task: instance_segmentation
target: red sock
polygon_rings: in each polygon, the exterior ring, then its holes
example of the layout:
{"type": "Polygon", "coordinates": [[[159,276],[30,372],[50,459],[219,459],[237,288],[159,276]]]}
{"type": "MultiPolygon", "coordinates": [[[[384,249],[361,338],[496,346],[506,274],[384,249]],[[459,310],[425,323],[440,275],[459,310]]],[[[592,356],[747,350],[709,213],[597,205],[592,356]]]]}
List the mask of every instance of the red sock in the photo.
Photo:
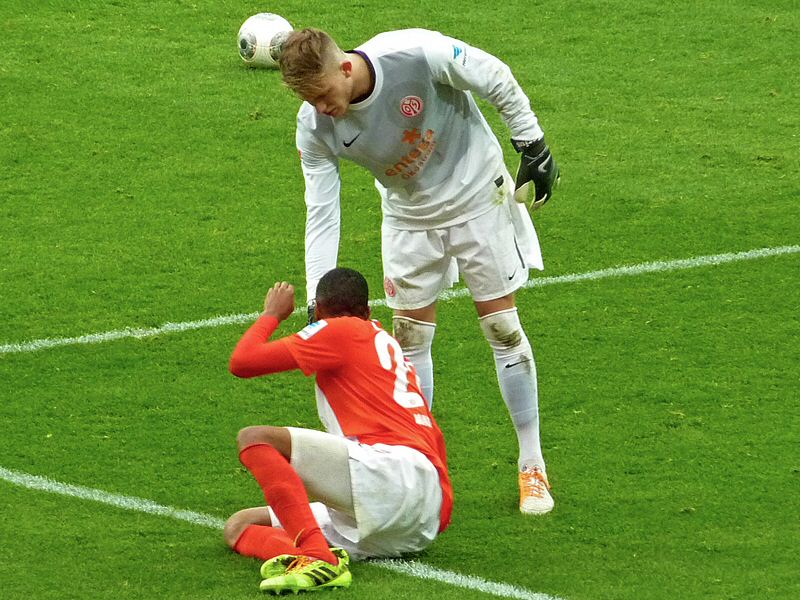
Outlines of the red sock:
{"type": "Polygon", "coordinates": [[[322,533],[310,507],[306,491],[301,479],[283,455],[269,444],[255,444],[244,448],[240,453],[240,460],[251,472],[262,488],[267,502],[277,516],[289,537],[304,555],[324,560],[334,565],[338,564],[338,560],[330,551],[327,541],[322,533]]]}
{"type": "Polygon", "coordinates": [[[233,548],[237,553],[265,560],[284,554],[296,555],[301,553],[300,549],[293,544],[291,539],[283,529],[261,525],[252,524],[245,529],[236,542],[233,548]]]}

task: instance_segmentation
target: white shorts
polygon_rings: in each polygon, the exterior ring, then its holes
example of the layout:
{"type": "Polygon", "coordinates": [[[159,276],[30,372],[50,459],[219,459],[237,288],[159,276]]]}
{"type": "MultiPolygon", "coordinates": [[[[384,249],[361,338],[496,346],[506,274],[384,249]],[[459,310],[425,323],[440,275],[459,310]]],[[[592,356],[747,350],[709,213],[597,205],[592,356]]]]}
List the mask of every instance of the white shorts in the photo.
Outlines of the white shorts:
{"type": "MultiPolygon", "coordinates": [[[[291,464],[304,482],[310,498],[321,502],[311,502],[312,509],[325,537],[332,546],[345,548],[354,560],[372,557],[395,557],[407,552],[417,552],[428,546],[438,535],[442,497],[439,475],[432,463],[419,451],[404,446],[366,445],[325,432],[289,427],[292,443],[291,464]]],[[[281,525],[270,508],[273,526],[281,525]]]]}
{"type": "Polygon", "coordinates": [[[457,281],[460,272],[475,301],[486,301],[502,297],[519,289],[528,280],[528,268],[517,240],[508,197],[505,188],[498,190],[500,202],[495,202],[489,211],[463,223],[440,229],[418,230],[401,230],[382,225],[382,249],[385,292],[388,306],[393,309],[411,310],[428,306],[437,300],[439,293],[457,281]]]}

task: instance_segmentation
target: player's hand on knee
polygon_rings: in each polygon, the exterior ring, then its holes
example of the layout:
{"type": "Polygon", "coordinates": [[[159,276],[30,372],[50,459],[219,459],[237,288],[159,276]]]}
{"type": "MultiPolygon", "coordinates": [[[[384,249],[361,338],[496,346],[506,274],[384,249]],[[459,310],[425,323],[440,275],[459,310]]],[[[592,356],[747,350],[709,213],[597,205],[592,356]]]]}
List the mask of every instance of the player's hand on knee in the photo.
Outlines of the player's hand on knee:
{"type": "Polygon", "coordinates": [[[516,177],[514,198],[517,202],[526,204],[531,211],[536,210],[548,201],[552,195],[553,187],[558,184],[560,177],[559,169],[543,137],[539,140],[531,141],[511,140],[516,151],[521,153],[520,162],[516,177]]]}
{"type": "Polygon", "coordinates": [[[295,300],[294,287],[290,284],[286,282],[277,282],[269,291],[266,296],[264,306],[264,314],[268,314],[276,317],[280,322],[286,319],[294,312],[295,300]]]}

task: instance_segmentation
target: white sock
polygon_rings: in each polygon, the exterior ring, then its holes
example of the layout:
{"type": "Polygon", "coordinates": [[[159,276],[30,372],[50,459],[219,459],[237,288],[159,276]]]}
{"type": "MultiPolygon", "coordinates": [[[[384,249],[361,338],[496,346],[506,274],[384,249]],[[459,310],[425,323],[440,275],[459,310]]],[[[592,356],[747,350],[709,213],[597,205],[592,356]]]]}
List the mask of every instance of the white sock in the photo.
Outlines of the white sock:
{"type": "Polygon", "coordinates": [[[432,407],[434,388],[433,364],[431,351],[433,338],[435,334],[436,324],[400,316],[393,316],[393,334],[400,344],[404,354],[414,366],[419,379],[421,388],[429,409],[432,407]]]}
{"type": "Polygon", "coordinates": [[[535,361],[531,346],[520,324],[516,308],[481,317],[480,321],[482,329],[493,351],[500,390],[509,412],[517,435],[519,449],[518,468],[537,466],[545,472],[545,465],[541,449],[538,407],[538,391],[535,361]]]}

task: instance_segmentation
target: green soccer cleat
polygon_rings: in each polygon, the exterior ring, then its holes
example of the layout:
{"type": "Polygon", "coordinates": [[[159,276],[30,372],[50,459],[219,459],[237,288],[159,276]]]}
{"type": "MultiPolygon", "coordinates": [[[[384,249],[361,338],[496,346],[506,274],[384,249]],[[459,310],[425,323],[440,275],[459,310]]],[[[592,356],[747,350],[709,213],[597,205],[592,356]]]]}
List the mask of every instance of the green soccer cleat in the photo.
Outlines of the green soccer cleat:
{"type": "Polygon", "coordinates": [[[272,558],[263,563],[260,569],[260,572],[262,579],[267,579],[284,574],[289,566],[299,556],[287,554],[283,554],[272,558]]]}
{"type": "MultiPolygon", "coordinates": [[[[284,554],[272,558],[264,562],[260,568],[260,572],[262,579],[269,579],[284,574],[291,563],[298,558],[298,555],[284,554]]],[[[341,548],[330,548],[331,552],[338,558],[340,562],[349,567],[350,558],[347,552],[341,548]]]]}
{"type": "MultiPolygon", "coordinates": [[[[352,580],[352,576],[349,570],[349,557],[345,551],[337,548],[332,550],[340,561],[336,566],[324,561],[305,556],[294,557],[283,573],[263,580],[260,585],[260,590],[277,594],[285,592],[314,591],[326,588],[348,588],[352,580]]],[[[273,561],[288,555],[284,555],[276,557],[273,561]]],[[[277,568],[277,563],[273,566],[277,568]]]]}
{"type": "Polygon", "coordinates": [[[350,557],[346,550],[342,549],[344,548],[331,547],[330,550],[339,560],[340,564],[344,564],[345,566],[349,568],[350,561],[350,557]]]}

